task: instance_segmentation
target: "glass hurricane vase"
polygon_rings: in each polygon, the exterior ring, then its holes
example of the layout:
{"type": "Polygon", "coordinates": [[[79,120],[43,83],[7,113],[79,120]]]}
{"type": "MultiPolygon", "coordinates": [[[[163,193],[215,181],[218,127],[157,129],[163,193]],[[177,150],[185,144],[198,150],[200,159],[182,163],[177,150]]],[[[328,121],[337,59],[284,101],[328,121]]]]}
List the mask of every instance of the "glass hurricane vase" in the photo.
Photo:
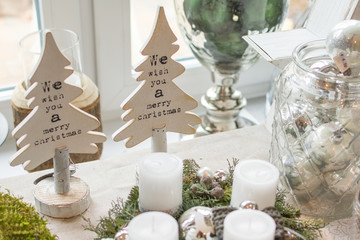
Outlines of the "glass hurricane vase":
{"type": "Polygon", "coordinates": [[[74,70],[76,74],[70,76],[68,80],[69,81],[78,86],[81,87],[81,79],[83,76],[81,63],[80,50],[79,39],[78,35],[74,32],[70,30],[64,29],[58,29],[54,28],[52,29],[46,29],[31,33],[25,36],[20,40],[19,44],[25,79],[26,88],[30,87],[29,79],[36,67],[41,57],[41,54],[46,33],[51,32],[56,42],[57,46],[61,52],[71,63],[70,67],[74,70]]]}
{"type": "Polygon", "coordinates": [[[288,5],[289,0],[174,0],[179,24],[186,41],[196,58],[207,68],[211,71],[214,86],[208,89],[206,93],[201,100],[201,105],[206,108],[206,113],[202,120],[202,128],[208,133],[220,132],[234,129],[242,127],[246,125],[252,125],[251,121],[239,117],[240,110],[246,106],[246,100],[240,91],[236,90],[233,85],[239,80],[240,71],[248,68],[258,60],[258,56],[254,50],[241,38],[245,35],[275,31],[279,29],[287,13],[288,5]]]}

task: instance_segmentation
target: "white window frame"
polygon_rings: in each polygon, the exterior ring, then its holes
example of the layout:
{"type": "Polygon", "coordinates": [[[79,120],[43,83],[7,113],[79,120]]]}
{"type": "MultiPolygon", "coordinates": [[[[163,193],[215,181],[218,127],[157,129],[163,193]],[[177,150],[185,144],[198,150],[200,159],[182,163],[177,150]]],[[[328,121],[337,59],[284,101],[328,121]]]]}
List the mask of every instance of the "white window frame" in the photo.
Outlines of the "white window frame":
{"type": "MultiPolygon", "coordinates": [[[[140,84],[135,79],[131,64],[130,0],[39,0],[40,4],[40,17],[43,28],[67,28],[79,34],[83,67],[83,71],[98,85],[101,97],[101,101],[102,117],[104,120],[116,118],[120,118],[122,111],[120,107],[121,102],[140,84]]],[[[250,69],[242,73],[239,81],[236,85],[247,98],[264,96],[269,88],[274,67],[263,60],[261,60],[250,69]]],[[[183,90],[193,96],[199,101],[201,97],[212,84],[210,72],[195,59],[180,62],[187,68],[186,72],[174,80],[183,90]]],[[[8,120],[12,122],[9,96],[5,100],[0,98],[0,111],[7,115],[8,120]]],[[[179,38],[183,36],[176,36],[179,38]]]]}
{"type": "MultiPolygon", "coordinates": [[[[97,80],[101,95],[102,106],[102,112],[104,119],[115,118],[119,117],[122,111],[120,107],[121,102],[137,87],[139,83],[135,81],[135,77],[132,70],[131,61],[130,0],[93,0],[94,4],[94,18],[97,65],[97,80]]],[[[199,101],[201,97],[212,84],[210,72],[205,68],[196,60],[194,59],[180,62],[187,68],[186,72],[174,80],[183,90],[193,96],[199,101]]],[[[241,75],[241,79],[237,85],[246,97],[251,98],[265,95],[270,85],[271,76],[274,69],[272,65],[262,60],[256,64],[253,68],[241,75]]],[[[179,38],[183,36],[176,36],[179,38]]]]}

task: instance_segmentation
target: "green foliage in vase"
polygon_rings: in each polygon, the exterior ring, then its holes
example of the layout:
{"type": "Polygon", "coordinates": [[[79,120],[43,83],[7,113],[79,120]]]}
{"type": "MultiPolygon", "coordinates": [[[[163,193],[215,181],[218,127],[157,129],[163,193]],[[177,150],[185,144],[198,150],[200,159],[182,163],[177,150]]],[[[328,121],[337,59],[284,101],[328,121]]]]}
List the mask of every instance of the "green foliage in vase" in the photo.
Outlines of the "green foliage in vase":
{"type": "Polygon", "coordinates": [[[266,24],[267,22],[268,31],[274,31],[278,24],[283,22],[283,21],[285,17],[286,10],[288,7],[289,1],[287,0],[280,0],[278,1],[268,1],[267,6],[266,4],[265,18],[266,24]]]}
{"type": "MultiPolygon", "coordinates": [[[[239,160],[233,157],[232,161],[228,160],[228,170],[229,174],[222,186],[226,195],[220,199],[211,196],[209,191],[204,184],[200,182],[197,173],[200,167],[195,160],[187,159],[184,160],[183,177],[183,204],[174,217],[178,220],[185,211],[196,206],[206,206],[212,208],[218,206],[226,206],[230,205],[234,169],[239,160]],[[191,186],[196,184],[197,188],[196,194],[191,190],[191,186]]],[[[112,203],[112,207],[109,211],[107,217],[102,217],[97,225],[93,225],[89,219],[84,219],[87,224],[84,229],[95,232],[98,236],[96,239],[100,240],[102,238],[113,238],[115,234],[128,224],[132,218],[140,214],[138,203],[139,191],[138,186],[134,186],[131,190],[126,203],[121,198],[112,203]]],[[[279,190],[277,193],[275,206],[283,217],[285,226],[298,232],[310,240],[318,238],[318,230],[325,226],[321,220],[303,220],[300,218],[301,214],[300,210],[297,209],[286,203],[285,193],[279,190]]]]}
{"type": "Polygon", "coordinates": [[[233,62],[241,58],[249,45],[241,37],[252,32],[269,32],[277,30],[284,19],[288,6],[288,0],[197,0],[184,0],[183,5],[185,16],[195,34],[199,34],[199,32],[203,32],[206,40],[204,44],[214,58],[216,63],[233,62]]]}
{"type": "Polygon", "coordinates": [[[0,240],[50,240],[57,239],[56,235],[52,235],[46,226],[46,220],[41,217],[35,210],[34,207],[29,204],[22,201],[22,198],[18,198],[10,194],[9,191],[5,192],[0,191],[0,240]]]}

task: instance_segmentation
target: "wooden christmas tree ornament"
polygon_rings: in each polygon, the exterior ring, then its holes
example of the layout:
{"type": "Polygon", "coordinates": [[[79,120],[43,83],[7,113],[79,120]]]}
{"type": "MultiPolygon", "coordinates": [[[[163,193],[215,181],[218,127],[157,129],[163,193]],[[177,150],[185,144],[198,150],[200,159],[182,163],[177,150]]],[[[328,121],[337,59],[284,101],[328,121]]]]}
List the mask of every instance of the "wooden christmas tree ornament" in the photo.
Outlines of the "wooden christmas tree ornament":
{"type": "MultiPolygon", "coordinates": [[[[75,106],[88,113],[96,117],[100,122],[100,126],[93,131],[97,131],[102,132],[100,104],[100,96],[99,91],[97,87],[89,77],[82,73],[81,76],[81,86],[83,93],[78,97],[70,102],[75,106]]],[[[28,105],[25,97],[26,89],[25,84],[25,80],[15,86],[12,97],[11,101],[12,111],[13,109],[14,126],[16,127],[32,110],[28,105]]],[[[74,163],[78,163],[96,160],[100,159],[103,147],[103,143],[96,143],[99,150],[95,153],[70,153],[70,158],[74,163]]],[[[53,168],[53,161],[54,160],[50,159],[44,162],[35,168],[26,171],[30,172],[53,168]]]]}
{"type": "Polygon", "coordinates": [[[126,111],[121,117],[127,123],[113,134],[113,140],[116,141],[126,140],[126,147],[130,148],[152,136],[152,152],[166,152],[166,131],[176,132],[184,134],[192,134],[196,132],[192,125],[196,125],[201,123],[201,119],[193,113],[187,112],[197,107],[197,101],[187,94],[174,83],[173,79],[184,73],[185,69],[182,65],[171,58],[178,50],[180,46],[173,44],[177,39],[167,21],[163,7],[159,7],[157,15],[157,19],[151,36],[141,53],[148,57],[134,70],[141,73],[136,81],[143,81],[139,86],[122,104],[122,109],[126,111]]]}
{"type": "Polygon", "coordinates": [[[22,164],[26,170],[30,170],[53,157],[54,167],[54,174],[52,178],[48,178],[37,184],[34,191],[35,205],[38,211],[49,216],[59,218],[67,218],[78,215],[87,209],[90,203],[90,193],[88,185],[79,178],[71,177],[69,167],[70,162],[69,153],[96,153],[98,149],[95,143],[105,142],[106,138],[103,133],[94,131],[100,124],[96,118],[69,103],[82,93],[82,89],[65,81],[74,72],[69,67],[70,63],[60,52],[51,33],[47,32],[45,36],[45,42],[41,58],[30,79],[31,86],[27,91],[25,97],[29,99],[28,104],[33,109],[13,131],[13,136],[17,139],[17,144],[20,148],[12,158],[10,162],[11,166],[22,164]]]}

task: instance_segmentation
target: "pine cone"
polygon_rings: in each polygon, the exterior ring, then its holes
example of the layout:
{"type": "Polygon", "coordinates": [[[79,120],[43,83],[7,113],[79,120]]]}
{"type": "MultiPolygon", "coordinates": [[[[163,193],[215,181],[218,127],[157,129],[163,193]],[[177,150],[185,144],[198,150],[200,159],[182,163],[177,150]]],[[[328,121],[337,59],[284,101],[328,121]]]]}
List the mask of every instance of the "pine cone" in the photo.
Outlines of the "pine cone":
{"type": "Polygon", "coordinates": [[[208,191],[209,190],[212,188],[212,183],[213,183],[212,179],[209,175],[205,175],[201,177],[200,182],[204,183],[208,191]]]}
{"type": "Polygon", "coordinates": [[[210,192],[210,194],[211,196],[216,198],[219,199],[223,198],[225,195],[224,190],[220,187],[217,187],[213,188],[210,192]]]}

